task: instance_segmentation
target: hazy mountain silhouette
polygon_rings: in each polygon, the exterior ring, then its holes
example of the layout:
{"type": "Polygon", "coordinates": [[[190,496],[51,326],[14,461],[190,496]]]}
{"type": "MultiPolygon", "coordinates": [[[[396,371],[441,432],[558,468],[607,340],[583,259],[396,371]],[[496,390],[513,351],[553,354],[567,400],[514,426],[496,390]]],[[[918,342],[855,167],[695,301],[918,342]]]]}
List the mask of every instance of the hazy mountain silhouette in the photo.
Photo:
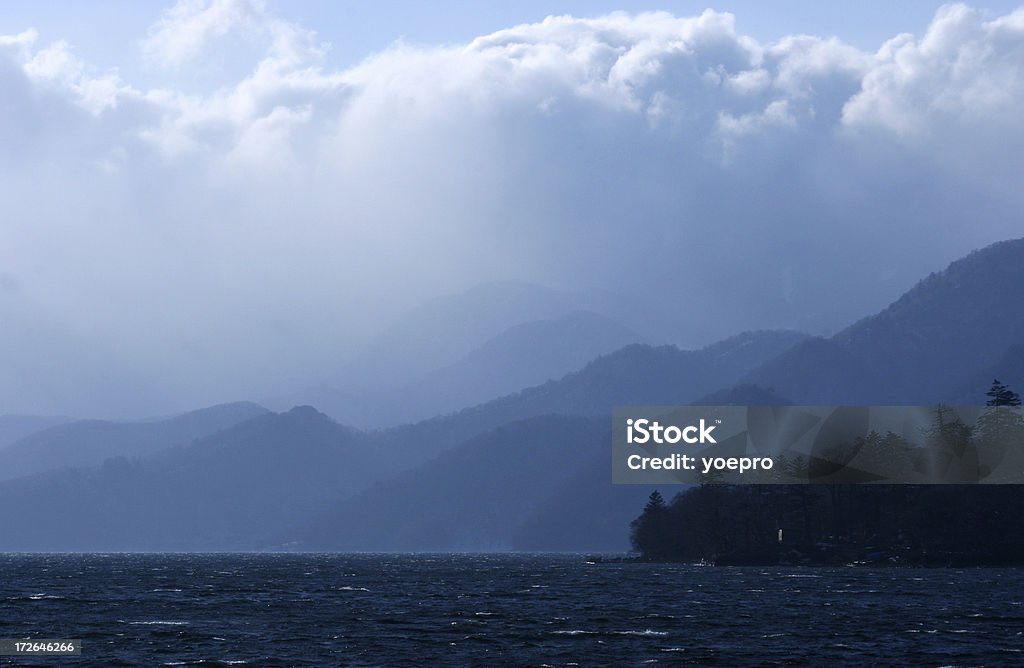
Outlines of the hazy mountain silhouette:
{"type": "Polygon", "coordinates": [[[397,403],[398,388],[369,390],[343,389],[332,385],[322,384],[299,391],[280,396],[262,399],[260,403],[275,411],[283,411],[297,405],[308,405],[313,406],[340,423],[363,429],[385,428],[402,422],[400,420],[393,422],[398,411],[391,411],[391,407],[397,403]]]}
{"type": "Polygon", "coordinates": [[[882,378],[873,365],[850,352],[840,344],[828,339],[812,338],[764,364],[744,378],[745,382],[768,388],[781,395],[793,397],[796,404],[861,404],[886,403],[879,390],[882,378]]]}
{"type": "Polygon", "coordinates": [[[298,535],[298,546],[305,549],[363,550],[506,550],[512,547],[512,532],[532,511],[597,452],[611,448],[608,419],[555,416],[542,416],[501,426],[448,451],[420,467],[371,488],[324,514],[298,535]]]}
{"type": "MultiPolygon", "coordinates": [[[[1021,348],[1015,345],[1024,333],[1024,309],[992,286],[1018,286],[1024,278],[1024,242],[1006,242],[976,252],[923,281],[881,313],[862,320],[830,339],[794,337],[766,355],[765,333],[744,335],[690,353],[667,347],[631,346],[595,360],[587,367],[560,380],[461,412],[458,417],[514,419],[531,410],[588,415],[604,414],[615,404],[750,403],[924,403],[947,400],[963,389],[966,378],[986,379],[1016,376],[1024,365],[1021,348]],[[710,391],[734,383],[737,376],[746,381],[730,389],[710,391]],[[693,398],[700,390],[708,394],[698,399],[693,398]]],[[[552,489],[551,496],[524,518],[516,514],[502,529],[514,547],[525,549],[599,549],[622,544],[610,533],[601,533],[602,517],[627,517],[633,493],[614,488],[608,483],[607,456],[599,452],[552,489]]],[[[418,512],[433,518],[430,536],[450,536],[439,518],[445,515],[419,497],[418,512]]],[[[459,543],[415,544],[413,533],[403,538],[405,548],[457,547],[459,543]]],[[[407,474],[408,480],[431,480],[436,470],[429,465],[407,474]]],[[[401,498],[401,490],[384,483],[375,494],[401,498]]],[[[464,479],[480,479],[484,471],[462,468],[464,479]]],[[[436,502],[446,508],[449,501],[442,493],[436,502]]],[[[487,540],[496,540],[497,527],[491,527],[487,540]]],[[[571,441],[572,451],[581,451],[585,445],[571,441]]],[[[446,475],[462,460],[454,457],[446,475]]],[[[398,520],[383,520],[385,528],[398,520]]]]}
{"type": "Polygon", "coordinates": [[[417,380],[427,373],[455,363],[466,354],[513,326],[528,322],[559,317],[582,307],[579,297],[532,284],[519,282],[495,282],[480,285],[462,293],[434,298],[407,313],[375,337],[373,341],[330,381],[330,385],[339,389],[359,391],[400,387],[417,380]]]}
{"type": "Polygon", "coordinates": [[[1024,282],[1024,239],[996,243],[950,264],[948,268],[923,280],[880,313],[865,318],[827,340],[811,339],[749,374],[746,380],[775,390],[799,403],[913,404],[961,399],[966,385],[985,369],[992,373],[1004,355],[1024,338],[1024,309],[1014,294],[1024,282]]]}
{"type": "Polygon", "coordinates": [[[372,462],[373,450],[366,448],[361,435],[338,424],[310,407],[299,407],[282,414],[267,413],[184,446],[170,448],[144,459],[111,458],[98,467],[85,470],[64,469],[10,481],[0,486],[0,532],[3,550],[200,550],[251,548],[304,520],[339,497],[373,480],[366,476],[384,471],[372,462]]]}
{"type": "MultiPolygon", "coordinates": [[[[498,486],[519,470],[539,477],[535,488],[525,484],[507,490],[523,506],[516,516],[525,519],[533,504],[555,493],[572,473],[608,445],[607,414],[612,403],[649,403],[670,393],[681,402],[698,396],[699,384],[713,378],[720,368],[722,381],[743,374],[738,359],[752,364],[803,338],[793,333],[761,332],[742,335],[700,351],[634,345],[597,359],[581,371],[524,392],[421,423],[367,434],[343,427],[310,407],[260,415],[184,446],[168,448],[141,460],[114,458],[93,469],[56,471],[0,484],[0,549],[247,549],[285,535],[287,529],[306,524],[316,512],[382,478],[397,476],[425,495],[430,488],[411,483],[426,472],[449,480],[432,491],[442,509],[455,480],[482,479],[489,466],[496,476],[487,485],[498,486]],[[540,462],[557,463],[544,474],[529,468],[540,462]],[[57,528],[70,518],[78,528],[61,533],[57,528]],[[556,411],[591,417],[542,417],[556,411]],[[523,459],[527,447],[548,453],[523,459]],[[435,459],[440,453],[447,463],[442,467],[435,459]]],[[[511,545],[514,524],[502,519],[492,533],[483,533],[470,546],[469,534],[450,533],[444,544],[479,549],[511,545]]],[[[151,427],[160,422],[127,425],[151,427]]]]}
{"type": "MultiPolygon", "coordinates": [[[[298,545],[304,549],[377,550],[485,550],[491,549],[621,551],[629,547],[627,526],[652,490],[648,486],[610,485],[611,438],[608,417],[574,418],[545,415],[507,424],[478,436],[393,479],[383,481],[322,516],[300,536],[298,545]]],[[[736,404],[741,403],[788,403],[763,389],[746,386],[699,399],[698,403],[736,404]]]]}
{"type": "Polygon", "coordinates": [[[190,412],[161,420],[141,422],[114,422],[98,420],[81,420],[62,423],[26,436],[0,451],[0,480],[7,480],[56,468],[95,466],[112,457],[142,457],[171,446],[186,443],[240,423],[267,412],[265,408],[251,403],[240,402],[220,405],[190,412]]]}
{"type": "Polygon", "coordinates": [[[609,318],[592,312],[581,311],[549,320],[534,321],[515,326],[488,341],[454,364],[432,372],[403,392],[401,397],[411,406],[418,406],[418,412],[407,417],[406,421],[420,420],[500,397],[555,379],[582,368],[594,358],[642,340],[639,335],[609,318]]]}
{"type": "Polygon", "coordinates": [[[547,497],[540,500],[531,509],[527,517],[510,529],[512,549],[523,551],[555,551],[622,552],[630,550],[628,531],[623,530],[635,517],[654,488],[643,485],[611,485],[610,456],[610,442],[593,455],[547,497]]]}
{"type": "Polygon", "coordinates": [[[383,455],[407,466],[425,462],[435,455],[474,436],[504,424],[542,415],[555,414],[607,417],[612,406],[634,404],[687,404],[712,390],[735,385],[747,372],[804,340],[806,335],[788,331],[760,331],[744,333],[696,351],[684,351],[672,346],[631,345],[596,359],[582,369],[556,380],[444,416],[383,431],[374,436],[383,455]]]}
{"type": "Polygon", "coordinates": [[[72,418],[52,416],[14,415],[0,415],[0,449],[30,435],[51,427],[71,421],[72,418]]]}
{"type": "MultiPolygon", "coordinates": [[[[623,531],[635,517],[654,488],[643,485],[610,485],[610,439],[589,461],[570,477],[547,499],[538,504],[528,518],[513,530],[513,548],[526,551],[563,551],[620,552],[630,549],[628,531],[623,531]]],[[[785,405],[788,400],[757,386],[743,385],[703,396],[692,403],[700,405],[785,405]]]]}
{"type": "MultiPolygon", "coordinates": [[[[0,549],[235,549],[277,544],[298,536],[303,547],[361,549],[616,549],[628,531],[615,523],[636,512],[632,491],[610,486],[608,416],[613,405],[711,403],[930,403],[963,393],[972,382],[1011,381],[1023,370],[1024,306],[1006,297],[1024,279],[1024,240],[993,245],[926,279],[886,309],[825,340],[788,332],[749,332],[693,352],[669,346],[630,345],[600,357],[560,379],[415,424],[368,433],[353,431],[309,407],[253,418],[183,446],[167,448],[141,460],[109,459],[95,469],[55,471],[0,484],[0,549]]],[[[43,431],[18,444],[76,426],[72,423],[43,431]]],[[[129,424],[126,429],[154,428],[157,422],[129,424]]]]}
{"type": "Polygon", "coordinates": [[[388,390],[354,392],[324,386],[276,400],[277,404],[309,403],[340,422],[363,428],[383,428],[416,422],[513,393],[578,370],[596,357],[642,340],[639,335],[607,317],[589,311],[577,311],[554,319],[533,321],[511,327],[452,364],[428,373],[415,382],[388,390]]]}

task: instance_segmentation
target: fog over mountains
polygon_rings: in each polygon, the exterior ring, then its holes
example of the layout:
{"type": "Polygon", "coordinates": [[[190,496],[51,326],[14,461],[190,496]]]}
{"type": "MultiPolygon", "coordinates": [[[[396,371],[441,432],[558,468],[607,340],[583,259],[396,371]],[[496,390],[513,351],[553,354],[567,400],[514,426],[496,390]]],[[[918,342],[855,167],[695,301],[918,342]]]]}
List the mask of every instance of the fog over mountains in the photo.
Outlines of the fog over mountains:
{"type": "MultiPolygon", "coordinates": [[[[392,356],[379,342],[361,355],[359,365],[371,369],[375,364],[384,369],[380,382],[362,386],[359,379],[367,378],[367,371],[347,371],[336,380],[337,386],[323,385],[262,402],[280,410],[298,404],[314,404],[339,421],[366,428],[386,427],[421,420],[491,399],[574,372],[594,357],[642,340],[641,336],[610,318],[590,311],[554,311],[551,319],[517,321],[515,312],[505,313],[502,319],[511,326],[478,344],[466,321],[487,332],[491,328],[480,326],[487,314],[478,319],[457,317],[434,322],[436,313],[421,313],[404,317],[401,328],[393,328],[380,338],[400,347],[392,356]],[[431,349],[443,346],[447,350],[455,350],[461,342],[469,352],[449,363],[454,354],[431,349]],[[431,367],[429,362],[404,365],[401,360],[420,353],[439,367],[431,367]],[[444,334],[445,326],[456,334],[450,338],[444,334]]],[[[479,304],[472,297],[452,304],[464,312],[479,304]]],[[[525,310],[519,314],[520,319],[548,310],[543,303],[529,315],[525,310]]],[[[490,308],[500,307],[502,302],[488,302],[490,308]]],[[[556,293],[536,290],[546,298],[556,293]]],[[[568,301],[562,308],[572,308],[568,301]]]]}
{"type": "MultiPolygon", "coordinates": [[[[0,462],[11,479],[0,483],[0,550],[168,550],[287,549],[396,550],[622,550],[627,546],[627,521],[637,513],[650,489],[610,485],[610,410],[613,405],[707,403],[897,403],[982,401],[984,388],[972,395],[982,379],[994,375],[1013,386],[1024,387],[1024,305],[998,286],[1019,286],[1024,266],[1023,239],[996,244],[971,254],[922,281],[887,308],[825,340],[785,331],[748,332],[693,351],[634,343],[596,357],[563,376],[449,414],[391,428],[366,431],[346,427],[309,405],[275,413],[251,404],[230,404],[159,420],[129,423],[73,421],[51,426],[38,421],[35,431],[0,449],[0,462]]],[[[494,358],[470,355],[463,358],[485,366],[494,358]]],[[[583,322],[607,322],[588,315],[583,322]]]]}
{"type": "Polygon", "coordinates": [[[211,407],[160,420],[122,423],[96,420],[65,421],[61,424],[50,427],[50,421],[37,418],[33,430],[0,450],[0,480],[6,480],[36,473],[56,467],[78,468],[99,465],[108,459],[117,457],[138,458],[175,445],[183,445],[268,412],[265,408],[245,402],[211,407]]]}
{"type": "MultiPolygon", "coordinates": [[[[879,12],[873,42],[848,41],[840,34],[809,34],[783,11],[769,41],[743,15],[719,10],[546,16],[534,6],[514,25],[492,24],[444,43],[386,43],[344,62],[302,10],[289,3],[234,0],[168,0],[168,6],[133,5],[133,38],[122,32],[115,61],[95,43],[112,43],[91,5],[13,7],[0,18],[0,221],[0,413],[130,420],[236,401],[291,396],[325,385],[339,398],[418,383],[423,375],[454,363],[514,326],[590,310],[635,333],[639,342],[695,349],[747,330],[795,330],[826,338],[892,302],[918,280],[975,248],[1020,235],[1024,164],[1023,10],[950,4],[908,26],[879,12]],[[93,45],[76,44],[68,26],[91,36],[93,45]]],[[[406,418],[454,407],[424,403],[406,418]]],[[[360,31],[358,24],[343,20],[322,30],[360,31]]]]}
{"type": "Polygon", "coordinates": [[[43,416],[6,415],[0,415],[0,449],[38,431],[69,421],[71,418],[43,416]]]}

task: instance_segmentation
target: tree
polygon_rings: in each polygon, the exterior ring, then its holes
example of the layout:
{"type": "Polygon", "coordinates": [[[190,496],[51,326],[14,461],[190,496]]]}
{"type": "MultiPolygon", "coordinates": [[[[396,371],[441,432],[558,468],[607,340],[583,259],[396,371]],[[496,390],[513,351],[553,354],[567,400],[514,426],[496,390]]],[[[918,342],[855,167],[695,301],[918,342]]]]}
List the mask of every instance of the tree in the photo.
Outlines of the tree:
{"type": "Polygon", "coordinates": [[[649,497],[648,501],[644,509],[644,514],[652,514],[660,512],[664,510],[666,506],[664,499],[658,490],[654,490],[649,497]]]}
{"type": "Polygon", "coordinates": [[[1021,400],[1019,394],[1010,389],[997,379],[994,379],[990,389],[986,394],[989,398],[985,405],[989,407],[1014,407],[1021,406],[1021,400]]]}
{"type": "Polygon", "coordinates": [[[654,489],[649,498],[642,514],[631,523],[631,533],[630,537],[633,548],[649,558],[665,558],[669,556],[669,535],[668,508],[661,493],[654,489]]]}
{"type": "Polygon", "coordinates": [[[1021,402],[1018,394],[996,379],[986,394],[990,398],[987,402],[985,412],[978,418],[977,426],[979,446],[984,456],[986,473],[990,475],[993,482],[1020,482],[1020,474],[1024,467],[1024,449],[1020,446],[1024,439],[1024,418],[1021,414],[1021,402]]]}

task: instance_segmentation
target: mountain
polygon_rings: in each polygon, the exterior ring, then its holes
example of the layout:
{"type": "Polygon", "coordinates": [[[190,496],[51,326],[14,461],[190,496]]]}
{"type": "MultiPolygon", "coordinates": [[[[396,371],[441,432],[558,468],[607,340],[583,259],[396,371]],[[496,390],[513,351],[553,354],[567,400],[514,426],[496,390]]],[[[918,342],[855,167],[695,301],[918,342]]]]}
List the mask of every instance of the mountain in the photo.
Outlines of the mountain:
{"type": "Polygon", "coordinates": [[[448,451],[420,467],[379,484],[336,506],[299,535],[298,547],[306,549],[395,551],[420,550],[486,551],[511,549],[514,529],[591,457],[611,445],[607,419],[554,416],[543,416],[501,426],[448,451]]]}
{"type": "Polygon", "coordinates": [[[421,378],[426,373],[454,363],[471,351],[513,326],[528,322],[559,317],[581,307],[579,297],[528,283],[514,282],[495,282],[480,285],[462,293],[434,298],[405,314],[383,331],[328,384],[339,389],[362,391],[400,387],[421,378]]]}
{"type": "Polygon", "coordinates": [[[447,415],[382,431],[373,436],[384,457],[408,467],[424,462],[448,448],[503,424],[549,414],[607,417],[614,405],[654,405],[690,403],[715,389],[732,387],[751,370],[805,340],[807,335],[788,331],[760,331],[744,333],[696,351],[684,351],[672,346],[631,345],[597,358],[580,370],[553,381],[447,415]]]}
{"type": "Polygon", "coordinates": [[[563,552],[624,552],[630,549],[629,524],[639,513],[654,488],[646,485],[612,485],[611,480],[610,446],[592,456],[546,498],[542,499],[531,509],[530,513],[511,530],[511,547],[518,551],[563,552]]]}
{"type": "MultiPolygon", "coordinates": [[[[412,470],[379,483],[323,515],[299,535],[298,546],[304,549],[357,550],[448,550],[621,551],[628,548],[628,526],[654,488],[642,485],[611,485],[609,416],[583,417],[544,415],[506,424],[471,439],[412,470]]],[[[719,404],[742,404],[755,397],[769,404],[787,402],[759,388],[744,387],[713,395],[719,404]]],[[[697,402],[707,404],[712,397],[703,397],[697,402]]]]}
{"type": "Polygon", "coordinates": [[[799,403],[917,404],[961,399],[964,388],[983,370],[993,370],[1012,347],[1024,341],[1024,310],[1016,293],[1024,282],[1024,239],[996,243],[950,264],[948,268],[923,280],[880,313],[867,317],[828,339],[811,339],[749,374],[745,380],[775,390],[799,403]]]}
{"type": "MultiPolygon", "coordinates": [[[[246,549],[280,543],[281,537],[344,498],[388,477],[399,481],[376,488],[389,490],[378,504],[386,509],[388,498],[403,499],[391,508],[433,514],[433,526],[441,526],[441,508],[473,508],[473,502],[458,489],[457,480],[480,490],[480,508],[489,507],[491,495],[522,506],[509,516],[523,520],[537,509],[536,503],[553,495],[578,468],[609,445],[607,421],[612,403],[646,403],[697,398],[703,382],[730,383],[742,372],[736,351],[757,351],[741,358],[751,364],[803,338],[794,333],[749,333],[701,351],[633,345],[595,360],[581,371],[514,395],[449,415],[393,429],[364,433],[344,427],[310,407],[259,415],[185,445],[164,448],[147,457],[108,457],[101,466],[79,470],[62,469],[0,483],[0,549],[107,550],[135,549],[158,550],[246,549]],[[63,522],[72,522],[76,527],[60,532],[63,522]],[[431,493],[439,506],[426,503],[431,493]]],[[[512,544],[514,523],[503,520],[492,532],[468,533],[451,526],[444,540],[420,542],[421,547],[444,545],[493,549],[512,544]]],[[[351,512],[360,517],[350,543],[372,544],[368,523],[378,499],[367,491],[351,512]]],[[[411,546],[419,522],[414,521],[396,535],[411,546]]],[[[162,427],[162,422],[130,424],[131,429],[162,427]]],[[[496,515],[481,515],[478,522],[496,521],[496,515]]]]}
{"type": "Polygon", "coordinates": [[[606,416],[614,405],[691,403],[712,389],[728,388],[739,382],[746,373],[807,339],[806,335],[790,331],[757,331],[744,333],[695,351],[684,351],[672,346],[630,345],[595,359],[580,370],[525,390],[463,409],[457,412],[373,432],[370,437],[381,457],[393,467],[404,470],[422,464],[436,455],[477,435],[507,423],[548,414],[606,416]]]}
{"type": "MultiPolygon", "coordinates": [[[[1024,308],[1010,296],[1024,277],[1024,240],[979,250],[918,284],[886,309],[827,339],[786,332],[748,332],[699,350],[632,344],[600,357],[564,377],[426,421],[367,433],[355,431],[308,407],[260,415],[192,442],[136,459],[113,458],[92,469],[52,471],[0,484],[0,549],[242,549],[282,545],[291,540],[308,549],[618,549],[644,490],[612,487],[608,470],[609,412],[614,405],[710,403],[905,403],[944,401],[996,376],[1012,384],[1024,368],[1024,308]]],[[[81,423],[69,423],[29,436],[23,443],[81,423]]],[[[158,423],[134,423],[133,428],[151,428],[158,423]]]]}
{"type": "Polygon", "coordinates": [[[7,480],[56,468],[94,466],[111,457],[142,457],[173,445],[184,444],[268,412],[265,408],[251,403],[241,402],[215,406],[156,421],[140,422],[113,422],[97,420],[81,420],[60,424],[26,436],[0,451],[0,480],[7,480]]]}
{"type": "Polygon", "coordinates": [[[17,441],[30,435],[51,427],[71,421],[71,418],[50,416],[18,415],[0,415],[0,450],[17,441]]]}
{"type": "MultiPolygon", "coordinates": [[[[620,552],[630,550],[628,525],[639,513],[654,488],[646,485],[610,485],[610,441],[596,453],[545,500],[538,504],[528,518],[516,527],[512,535],[513,549],[525,551],[565,551],[620,552]]],[[[791,402],[757,386],[742,385],[731,389],[718,391],[691,402],[697,405],[783,405],[791,402]]],[[[686,488],[679,487],[665,490],[667,497],[686,488]]]]}
{"type": "Polygon", "coordinates": [[[565,377],[445,416],[367,436],[389,469],[403,472],[337,504],[309,526],[298,544],[311,549],[447,549],[618,550],[626,544],[628,521],[636,516],[650,490],[642,486],[609,485],[607,416],[610,406],[628,404],[717,404],[855,402],[937,401],[964,387],[965,379],[999,377],[1011,383],[1024,369],[1024,310],[1006,296],[1010,286],[1019,285],[1024,261],[1024,243],[1012,241],[973,254],[922,282],[883,312],[863,320],[829,339],[811,338],[792,332],[749,332],[692,352],[668,346],[630,345],[596,359],[565,377]]]}
{"type": "Polygon", "coordinates": [[[275,411],[284,411],[294,406],[301,405],[313,406],[340,423],[363,429],[385,428],[404,422],[396,417],[403,410],[396,407],[399,390],[395,388],[381,389],[342,389],[333,385],[322,384],[285,395],[262,399],[260,403],[275,411]]]}
{"type": "Polygon", "coordinates": [[[454,363],[428,373],[418,380],[405,386],[388,390],[356,392],[323,386],[276,401],[278,405],[289,402],[312,404],[340,422],[364,428],[382,428],[416,422],[477,404],[561,377],[584,366],[594,358],[641,340],[639,335],[605,316],[586,311],[577,311],[554,319],[533,321],[511,327],[454,363]]]}
{"type": "Polygon", "coordinates": [[[714,406],[735,405],[760,405],[773,406],[792,405],[793,402],[781,396],[775,392],[756,385],[746,384],[742,384],[713,392],[691,403],[695,405],[714,406]]]}
{"type": "Polygon", "coordinates": [[[309,407],[299,407],[282,414],[265,413],[187,445],[170,448],[144,459],[111,458],[96,468],[83,470],[61,469],[0,484],[0,550],[211,550],[252,548],[290,527],[304,524],[313,513],[372,481],[370,474],[384,475],[385,470],[373,465],[373,453],[358,434],[309,407]]]}
{"type": "Polygon", "coordinates": [[[434,371],[402,392],[400,398],[406,406],[419,408],[405,417],[405,421],[417,421],[477,404],[555,379],[582,368],[594,358],[640,341],[641,337],[631,330],[604,316],[592,312],[578,311],[554,319],[534,321],[514,326],[488,341],[456,363],[434,371]]]}
{"type": "Polygon", "coordinates": [[[888,391],[879,390],[884,386],[884,377],[869,360],[862,359],[835,341],[816,337],[805,341],[762,365],[744,378],[744,382],[767,388],[783,396],[792,397],[796,404],[884,404],[890,401],[888,391]]]}
{"type": "Polygon", "coordinates": [[[997,379],[1020,392],[1024,392],[1024,344],[1015,344],[1002,354],[996,362],[983,371],[974,374],[964,383],[958,400],[950,403],[967,405],[979,403],[988,399],[985,393],[990,389],[993,380],[997,379]]]}

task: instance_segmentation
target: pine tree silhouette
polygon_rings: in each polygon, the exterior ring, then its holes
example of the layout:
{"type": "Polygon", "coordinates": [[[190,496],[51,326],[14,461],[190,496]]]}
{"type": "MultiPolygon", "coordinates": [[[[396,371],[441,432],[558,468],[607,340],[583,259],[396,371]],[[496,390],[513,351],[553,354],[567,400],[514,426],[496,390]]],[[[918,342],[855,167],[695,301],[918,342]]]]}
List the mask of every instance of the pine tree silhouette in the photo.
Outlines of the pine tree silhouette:
{"type": "Polygon", "coordinates": [[[986,392],[986,396],[990,397],[985,406],[994,407],[998,407],[1007,406],[1012,407],[1021,406],[1021,400],[1019,394],[1008,388],[1005,384],[1001,383],[998,379],[994,379],[990,390],[986,392]]]}

